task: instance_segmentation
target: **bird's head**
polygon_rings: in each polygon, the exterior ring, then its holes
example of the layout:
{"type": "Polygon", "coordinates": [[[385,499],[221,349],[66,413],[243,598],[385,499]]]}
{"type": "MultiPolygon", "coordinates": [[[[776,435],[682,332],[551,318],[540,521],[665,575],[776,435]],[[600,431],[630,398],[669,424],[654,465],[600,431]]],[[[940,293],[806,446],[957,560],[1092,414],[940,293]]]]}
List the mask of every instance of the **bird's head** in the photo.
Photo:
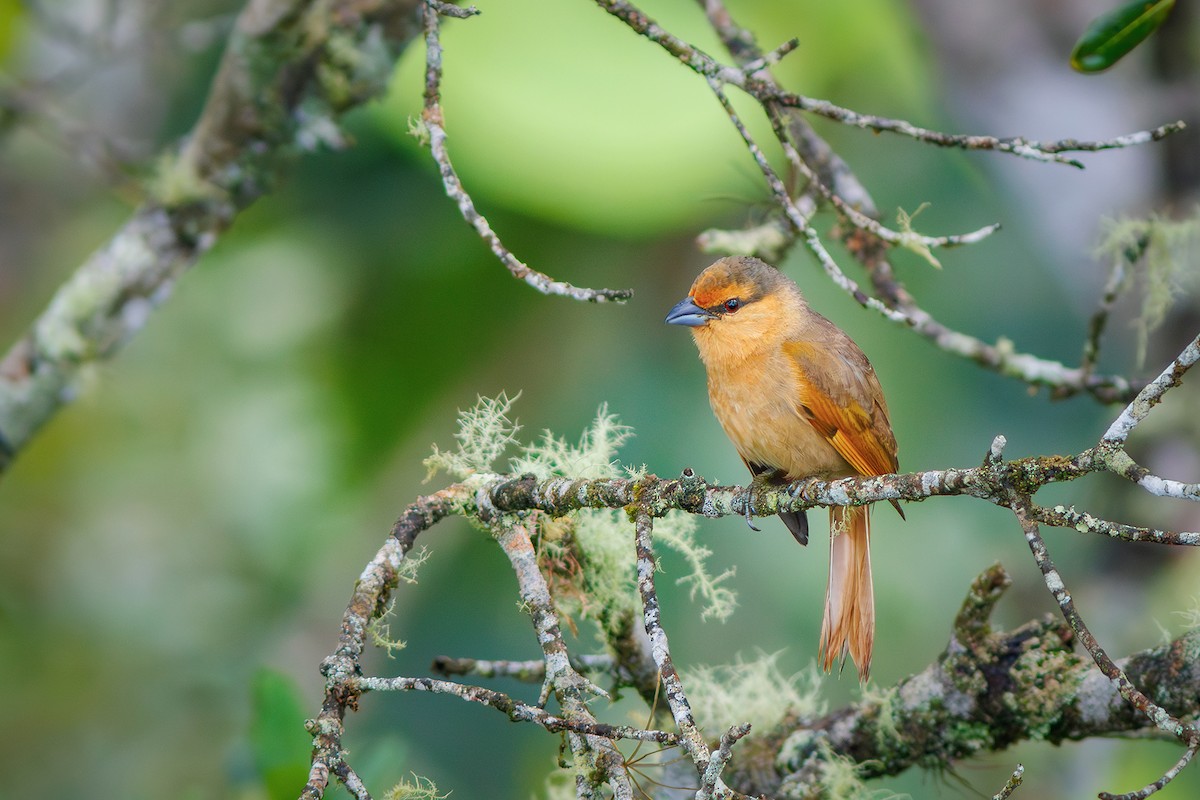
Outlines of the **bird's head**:
{"type": "Polygon", "coordinates": [[[690,328],[705,362],[741,359],[785,337],[807,307],[796,285],[774,267],[753,257],[729,257],[721,259],[704,270],[695,280],[688,295],[671,309],[665,320],[668,324],[686,325],[690,328]]]}

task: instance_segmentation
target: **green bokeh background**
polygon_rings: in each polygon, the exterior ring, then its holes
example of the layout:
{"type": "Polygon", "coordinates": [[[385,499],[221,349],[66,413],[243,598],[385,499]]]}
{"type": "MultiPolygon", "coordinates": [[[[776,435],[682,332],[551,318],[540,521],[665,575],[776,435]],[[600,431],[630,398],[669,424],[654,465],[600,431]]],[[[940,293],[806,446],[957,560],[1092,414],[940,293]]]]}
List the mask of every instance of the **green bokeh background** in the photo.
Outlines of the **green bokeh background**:
{"type": "MultiPolygon", "coordinates": [[[[115,361],[88,371],[78,395],[0,481],[0,679],[3,695],[0,797],[267,797],[252,745],[253,690],[262,668],[291,677],[310,716],[319,708],[319,660],[331,650],[353,582],[405,504],[428,490],[421,461],[433,443],[451,445],[456,413],[482,395],[522,392],[515,411],[529,437],[547,428],[574,440],[604,402],[638,433],[621,455],[664,476],[690,466],[708,478],[741,483],[744,470],[707,408],[701,369],[688,336],[661,321],[709,258],[692,241],[707,226],[742,226],[766,196],[752,162],[700,79],[589,3],[479,2],[480,18],[446,25],[444,97],[451,155],[479,207],[519,258],[557,278],[588,286],[633,287],[633,302],[599,307],[541,296],[509,277],[444,196],[428,156],[405,132],[418,106],[423,49],[412,47],[398,69],[391,97],[346,119],[354,147],[303,157],[282,187],[250,209],[115,361]]],[[[930,202],[918,226],[936,234],[1003,222],[1005,230],[982,245],[943,255],[943,272],[898,254],[900,274],[935,317],[991,342],[1001,335],[1043,356],[1074,361],[1105,264],[1089,275],[1063,275],[1021,221],[1022,198],[997,188],[996,176],[1016,163],[999,155],[967,155],[820,124],[888,213],[930,202]]],[[[1008,436],[1008,456],[1078,451],[1092,444],[1116,413],[1084,398],[1058,403],[940,352],[862,308],[827,283],[813,260],[797,250],[783,266],[820,310],[852,334],[874,361],[888,395],[905,470],[977,465],[996,433],[1008,436]]],[[[974,500],[948,499],[908,507],[908,523],[881,512],[875,544],[879,637],[873,678],[885,687],[936,658],[971,578],[997,560],[1015,577],[996,619],[1007,627],[1055,610],[1011,515],[974,500]]],[[[939,68],[909,7],[893,1],[764,3],[730,4],[768,47],[797,34],[803,44],[777,71],[786,86],[851,107],[961,130],[939,93],[939,68]]],[[[7,126],[0,151],[4,244],[0,246],[0,341],[13,342],[68,274],[129,215],[124,195],[41,123],[7,126]]],[[[377,793],[413,771],[460,797],[527,798],[556,759],[557,739],[484,708],[440,697],[371,695],[348,721],[351,757],[377,793]]],[[[700,522],[717,571],[736,565],[740,607],[730,624],[707,623],[671,579],[683,566],[665,557],[664,615],[679,665],[782,650],[784,671],[801,671],[814,656],[825,577],[825,542],[800,550],[773,519],[754,534],[737,518],[700,522]]],[[[434,655],[533,659],[538,651],[504,557],[484,535],[452,519],[421,537],[433,553],[416,586],[402,588],[392,632],[410,644],[393,659],[374,653],[369,666],[383,674],[425,674],[434,655]]],[[[1195,553],[1136,548],[1055,532],[1048,541],[1086,619],[1114,655],[1152,646],[1180,632],[1200,575],[1195,553]]],[[[1022,798],[1083,797],[1148,783],[1179,755],[1172,744],[1102,741],[1056,747],[1032,744],[962,764],[952,776],[917,771],[872,785],[922,797],[992,795],[1018,760],[1028,765],[1022,798]]],[[[193,124],[219,55],[219,36],[207,45],[154,53],[154,75],[100,74],[56,98],[67,112],[102,129],[106,87],[144,80],[161,100],[140,131],[146,154],[167,146],[193,124]]],[[[1038,497],[1080,504],[1130,522],[1196,529],[1194,509],[1126,494],[1118,481],[1097,478],[1038,497]]],[[[1184,387],[1139,434],[1141,454],[1172,440],[1184,455],[1166,464],[1196,466],[1195,387],[1184,387]]],[[[46,40],[27,7],[0,0],[0,58],[11,75],[36,72],[46,40]]],[[[718,53],[696,6],[679,0],[643,4],[667,28],[718,53]]],[[[1127,308],[1114,323],[1104,369],[1134,371],[1127,308]]],[[[1165,363],[1195,332],[1167,327],[1143,372],[1165,363]]],[[[1090,173],[1041,165],[1059,182],[1122,195],[1090,173]]],[[[851,677],[825,679],[831,704],[852,700],[859,691],[851,677]]],[[[194,11],[219,29],[233,4],[209,2],[194,11]]],[[[1193,768],[1163,798],[1196,796],[1200,779],[1193,768]]],[[[538,689],[495,684],[529,701],[538,689]]],[[[150,17],[161,33],[179,18],[150,17]]],[[[1034,115],[1010,127],[1038,129],[1034,115]]],[[[586,627],[576,650],[593,649],[586,627]]],[[[1165,120],[1131,119],[1130,130],[1165,120]]],[[[1120,151],[1088,160],[1132,158],[1120,151]]]]}

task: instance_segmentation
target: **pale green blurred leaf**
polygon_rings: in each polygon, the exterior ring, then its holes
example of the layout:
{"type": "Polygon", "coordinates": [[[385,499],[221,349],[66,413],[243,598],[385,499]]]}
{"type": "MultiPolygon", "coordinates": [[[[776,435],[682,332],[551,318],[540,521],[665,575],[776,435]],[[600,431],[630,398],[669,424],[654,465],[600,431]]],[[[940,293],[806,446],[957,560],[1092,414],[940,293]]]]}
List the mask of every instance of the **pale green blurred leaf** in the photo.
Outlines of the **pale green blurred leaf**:
{"type": "Polygon", "coordinates": [[[305,733],[303,724],[306,717],[297,687],[292,679],[282,673],[263,668],[254,677],[250,740],[256,768],[272,800],[295,797],[303,786],[310,763],[311,741],[305,733]]]}

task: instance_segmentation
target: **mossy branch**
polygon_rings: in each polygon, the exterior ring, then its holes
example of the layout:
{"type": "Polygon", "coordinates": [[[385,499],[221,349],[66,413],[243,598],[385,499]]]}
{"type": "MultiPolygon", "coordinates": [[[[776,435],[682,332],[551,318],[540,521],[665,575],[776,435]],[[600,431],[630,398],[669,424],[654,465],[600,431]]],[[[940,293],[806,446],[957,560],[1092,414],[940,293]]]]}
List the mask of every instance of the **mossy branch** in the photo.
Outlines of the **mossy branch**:
{"type": "Polygon", "coordinates": [[[161,155],[156,176],[146,184],[145,198],[128,221],[75,271],[25,333],[0,361],[0,475],[56,411],[72,399],[79,372],[91,363],[110,358],[143,327],[154,309],[167,299],[179,277],[208,252],[244,209],[276,185],[295,158],[307,151],[341,144],[338,122],[344,113],[383,93],[399,53],[417,35],[416,0],[332,0],[318,4],[293,0],[251,0],[240,15],[199,119],[181,146],[161,155]]]}
{"type": "MultiPolygon", "coordinates": [[[[1026,739],[1054,743],[1155,729],[1146,716],[1120,698],[1117,688],[1093,667],[1091,659],[1073,651],[1073,631],[1060,619],[1048,617],[1009,631],[980,631],[993,602],[978,602],[981,583],[1001,592],[1009,579],[998,565],[977,578],[946,647],[935,663],[891,688],[882,699],[872,699],[819,718],[794,718],[759,744],[781,767],[764,773],[761,765],[734,761],[735,776],[730,779],[742,789],[752,772],[757,781],[750,791],[768,792],[783,797],[823,796],[815,788],[831,755],[851,758],[863,778],[897,774],[914,765],[947,764],[981,753],[999,751],[1026,739]]],[[[1171,642],[1117,661],[1124,673],[1146,693],[1185,717],[1200,713],[1200,632],[1192,630],[1171,642]]]]}
{"type": "MultiPolygon", "coordinates": [[[[322,797],[332,774],[354,792],[360,785],[341,745],[344,717],[365,690],[437,691],[492,706],[513,718],[565,733],[581,797],[632,797],[636,778],[615,742],[619,738],[647,738],[683,748],[699,797],[734,798],[765,792],[784,798],[843,797],[859,791],[862,778],[896,774],[914,765],[942,764],[1025,740],[1060,741],[1154,729],[1183,741],[1186,754],[1152,786],[1166,785],[1193,757],[1200,734],[1187,719],[1200,713],[1200,631],[1192,630],[1167,645],[1116,661],[1108,657],[1082,622],[1038,532],[1039,523],[1170,545],[1200,545],[1200,533],[1143,530],[1031,500],[1046,485],[1106,472],[1122,475],[1151,492],[1198,499],[1199,491],[1152,476],[1131,461],[1123,448],[1130,433],[1200,357],[1198,337],[1116,418],[1096,446],[1073,456],[1051,455],[1004,461],[1004,437],[995,437],[979,467],[747,488],[709,484],[687,468],[677,480],[646,474],[623,478],[614,460],[617,445],[630,434],[604,407],[576,447],[548,433],[535,447],[516,444],[507,401],[484,401],[463,415],[457,453],[438,452],[438,464],[458,468],[463,480],[410,505],[360,579],[344,616],[339,647],[323,664],[327,690],[321,712],[308,726],[314,741],[313,768],[302,798],[322,797]],[[998,564],[976,578],[954,621],[951,640],[936,663],[893,687],[871,693],[857,705],[821,717],[812,698],[796,692],[775,697],[787,717],[762,716],[763,703],[746,695],[704,698],[703,723],[693,710],[692,697],[711,694],[711,680],[686,681],[672,657],[655,584],[655,539],[682,548],[701,585],[713,592],[721,580],[707,577],[703,548],[689,535],[656,536],[656,521],[679,512],[715,517],[898,500],[915,501],[966,494],[1013,510],[1064,618],[1030,622],[1012,631],[992,631],[990,615],[1012,581],[998,564]],[[361,657],[372,622],[389,610],[417,535],[451,513],[465,516],[488,530],[511,562],[523,608],[528,611],[542,656],[541,670],[525,664],[503,671],[543,680],[542,701],[556,697],[562,713],[554,717],[494,690],[426,678],[375,678],[361,674],[361,657]],[[605,676],[616,688],[633,685],[653,709],[661,696],[671,714],[657,714],[658,730],[605,725],[590,706],[605,676]],[[610,653],[583,676],[562,634],[563,607],[596,618],[610,653]],[[507,446],[519,448],[511,465],[539,470],[521,474],[484,472],[507,446]],[[755,719],[711,720],[712,708],[723,708],[755,719]],[[477,437],[495,437],[505,446],[487,447],[477,437]],[[572,465],[595,477],[564,475],[572,465]],[[639,605],[644,638],[633,622],[639,605]]],[[[484,671],[474,661],[455,672],[484,671]]],[[[769,656],[758,671],[770,673],[769,656]]]]}
{"type": "MultiPolygon", "coordinates": [[[[860,704],[825,716],[794,716],[798,708],[812,708],[811,698],[790,708],[793,715],[744,739],[743,754],[732,744],[712,795],[728,797],[767,792],[779,797],[825,797],[832,770],[850,760],[860,778],[897,774],[914,765],[944,764],[1028,739],[1057,742],[1154,728],[1145,714],[1121,700],[1116,687],[1093,668],[1090,658],[1072,651],[1073,631],[1064,621],[1047,618],[1010,631],[992,631],[988,618],[1010,581],[998,564],[976,579],[955,620],[951,641],[935,664],[860,704]]],[[[489,518],[495,525],[512,526],[499,543],[511,555],[521,583],[541,586],[526,527],[515,522],[527,513],[570,514],[581,508],[636,506],[663,514],[670,505],[709,515],[742,515],[743,488],[709,485],[693,477],[672,481],[657,479],[537,480],[530,476],[490,475],[449,487],[413,503],[396,524],[384,547],[363,573],[343,622],[340,647],[322,666],[328,683],[322,711],[310,724],[315,746],[312,776],[352,775],[340,743],[346,709],[356,708],[363,689],[429,690],[429,680],[364,678],[359,672],[368,624],[384,610],[400,580],[400,566],[418,535],[447,514],[489,518]]],[[[554,692],[570,687],[561,716],[543,716],[497,692],[440,681],[436,690],[492,705],[505,713],[576,736],[576,757],[608,782],[628,780],[615,750],[597,747],[596,737],[658,736],[614,728],[608,732],[587,707],[590,682],[579,677],[561,638],[549,596],[540,589],[525,593],[548,666],[534,672],[554,692]]],[[[1170,643],[1117,661],[1129,681],[1180,718],[1200,713],[1200,631],[1192,630],[1170,643]]],[[[714,754],[698,731],[679,676],[670,663],[664,630],[655,622],[659,645],[650,640],[661,675],[666,664],[674,677],[666,699],[679,704],[675,717],[702,780],[714,754]]],[[[798,485],[823,502],[848,502],[861,487],[813,482],[798,485]]],[[[615,658],[595,662],[597,676],[608,670],[616,685],[632,683],[615,658]]],[[[653,596],[653,553],[644,549],[640,559],[644,596],[653,596]]],[[[988,481],[971,479],[958,483],[954,493],[979,494],[988,481]]],[[[326,785],[321,780],[311,780],[302,797],[322,797],[326,785]]],[[[648,544],[653,516],[643,512],[641,541],[648,544]]],[[[786,487],[773,494],[780,503],[793,502],[786,487]]],[[[997,470],[991,465],[968,472],[977,476],[997,470]]]]}

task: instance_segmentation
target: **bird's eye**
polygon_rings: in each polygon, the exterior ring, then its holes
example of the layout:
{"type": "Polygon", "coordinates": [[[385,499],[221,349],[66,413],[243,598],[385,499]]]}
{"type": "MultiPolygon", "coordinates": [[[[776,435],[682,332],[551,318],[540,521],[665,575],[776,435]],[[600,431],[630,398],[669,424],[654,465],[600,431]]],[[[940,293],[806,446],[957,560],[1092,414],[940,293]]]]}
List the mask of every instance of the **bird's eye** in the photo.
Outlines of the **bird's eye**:
{"type": "Polygon", "coordinates": [[[742,306],[740,299],[736,298],[730,298],[723,303],[723,307],[727,313],[731,313],[735,312],[742,306]]]}

